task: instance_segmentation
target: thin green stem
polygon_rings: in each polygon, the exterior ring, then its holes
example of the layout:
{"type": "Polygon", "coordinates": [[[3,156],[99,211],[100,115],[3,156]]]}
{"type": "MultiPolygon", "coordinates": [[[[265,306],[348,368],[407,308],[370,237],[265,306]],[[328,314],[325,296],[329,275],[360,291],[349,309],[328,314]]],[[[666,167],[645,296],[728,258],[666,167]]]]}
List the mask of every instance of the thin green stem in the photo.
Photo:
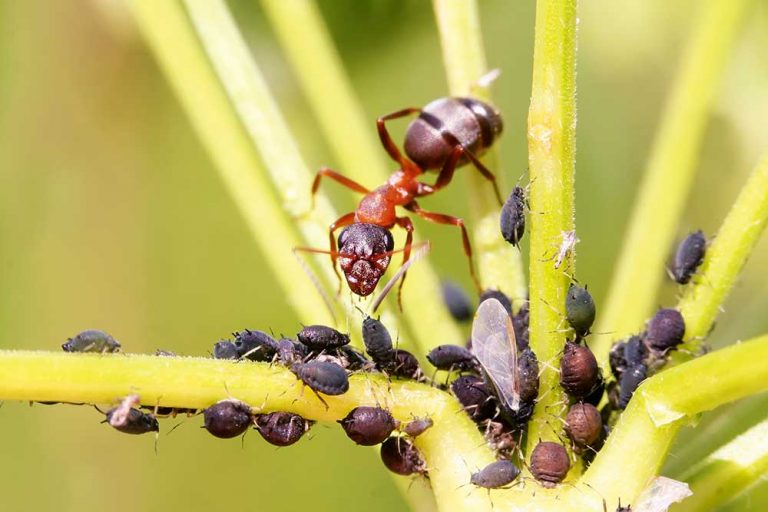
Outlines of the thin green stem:
{"type": "MultiPolygon", "coordinates": [[[[528,295],[521,253],[506,242],[500,234],[499,223],[500,209],[490,183],[472,168],[465,170],[469,191],[473,225],[473,240],[476,262],[483,287],[500,289],[513,299],[517,308],[526,300],[528,295]]],[[[486,60],[483,46],[477,2],[472,0],[458,2],[450,0],[433,0],[442,49],[444,65],[450,92],[454,96],[474,96],[490,101],[490,89],[477,87],[476,83],[487,71],[486,60]]],[[[504,191],[505,174],[499,170],[497,152],[493,151],[484,161],[495,172],[500,190],[504,191]]]]}
{"type": "Polygon", "coordinates": [[[530,346],[544,364],[540,379],[542,392],[529,427],[528,452],[541,440],[559,441],[561,423],[554,413],[565,398],[559,384],[559,374],[556,370],[568,331],[564,327],[565,298],[571,275],[575,274],[575,253],[569,250],[558,269],[556,257],[564,233],[574,230],[574,184],[575,162],[577,15],[576,0],[537,0],[532,92],[528,123],[529,162],[531,179],[529,199],[531,210],[540,214],[530,215],[530,346]]]}
{"type": "Polygon", "coordinates": [[[763,478],[768,469],[768,421],[763,421],[718,449],[681,478],[690,484],[693,495],[675,508],[675,512],[701,512],[713,510],[728,502],[763,478]]]}
{"type": "Polygon", "coordinates": [[[703,4],[699,19],[683,56],[681,66],[661,121],[617,264],[596,332],[611,334],[596,335],[591,344],[598,358],[606,361],[612,340],[619,339],[638,330],[654,306],[658,287],[664,275],[665,259],[674,238],[692,181],[709,114],[732,43],[751,0],[713,0],[703,4]]]}
{"type": "Polygon", "coordinates": [[[286,294],[287,299],[303,322],[318,322],[318,315],[324,315],[326,309],[320,297],[297,285],[297,277],[304,274],[297,261],[285,256],[300,243],[298,234],[274,194],[261,163],[206,58],[197,40],[182,6],[176,1],[134,0],[131,5],[140,28],[187,114],[194,128],[218,170],[227,189],[242,215],[275,276],[286,294]]]}
{"type": "Polygon", "coordinates": [[[679,308],[685,319],[686,329],[687,348],[696,349],[703,338],[707,336],[725,300],[764,229],[768,220],[768,153],[759,163],[748,179],[710,246],[707,250],[699,275],[694,277],[694,285],[687,288],[679,304],[679,308]]]}

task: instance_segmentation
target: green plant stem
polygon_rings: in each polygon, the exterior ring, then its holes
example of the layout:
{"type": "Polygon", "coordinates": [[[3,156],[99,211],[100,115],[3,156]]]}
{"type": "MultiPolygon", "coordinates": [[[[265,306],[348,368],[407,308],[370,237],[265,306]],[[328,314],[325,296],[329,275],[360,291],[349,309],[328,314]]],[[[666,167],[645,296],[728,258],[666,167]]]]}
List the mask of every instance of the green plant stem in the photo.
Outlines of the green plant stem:
{"type": "Polygon", "coordinates": [[[681,478],[690,484],[693,495],[675,508],[675,512],[701,512],[713,510],[728,502],[763,478],[768,469],[768,421],[763,421],[714,452],[681,478]]]}
{"type": "Polygon", "coordinates": [[[608,333],[594,336],[591,344],[600,361],[606,362],[611,342],[639,330],[654,306],[658,287],[664,276],[665,259],[674,238],[696,167],[708,117],[728,54],[743,17],[751,0],[713,0],[702,4],[702,11],[682,59],[682,63],[661,121],[614,273],[610,288],[596,329],[596,333],[608,333]]]}
{"type": "MultiPolygon", "coordinates": [[[[516,309],[527,299],[528,293],[521,253],[505,241],[500,233],[499,222],[500,208],[490,184],[471,166],[464,171],[468,185],[473,226],[473,248],[475,252],[475,261],[483,287],[500,289],[514,300],[516,309]]],[[[477,87],[476,81],[487,72],[486,60],[483,45],[477,2],[472,0],[458,2],[451,0],[432,0],[440,36],[444,65],[450,93],[454,96],[474,96],[487,101],[491,99],[489,89],[477,87]]],[[[499,189],[505,193],[505,175],[498,166],[498,152],[493,148],[484,161],[496,175],[499,189]]]]}
{"type": "Polygon", "coordinates": [[[768,153],[761,160],[748,179],[710,246],[707,250],[704,261],[698,275],[694,277],[694,285],[687,287],[678,307],[686,320],[686,347],[693,350],[697,349],[701,341],[709,332],[721,307],[768,222],[768,153]]]}
{"type": "Polygon", "coordinates": [[[226,187],[242,215],[287,298],[303,322],[316,322],[326,309],[320,297],[313,293],[307,293],[304,287],[297,286],[297,276],[304,274],[296,261],[286,256],[299,242],[298,234],[273,193],[265,172],[224,92],[220,87],[212,70],[190,27],[186,14],[177,1],[132,0],[131,5],[140,29],[189,117],[191,123],[219,172],[226,187]]]}
{"type": "Polygon", "coordinates": [[[577,15],[575,0],[537,0],[532,93],[528,122],[529,161],[531,181],[529,198],[531,210],[538,213],[530,216],[530,345],[543,365],[539,383],[542,391],[529,427],[528,452],[541,440],[558,441],[562,425],[556,413],[565,398],[559,383],[558,360],[568,333],[564,325],[565,294],[570,281],[568,275],[575,273],[575,255],[571,250],[558,270],[555,266],[555,258],[563,233],[574,229],[574,188],[575,156],[577,15]]]}

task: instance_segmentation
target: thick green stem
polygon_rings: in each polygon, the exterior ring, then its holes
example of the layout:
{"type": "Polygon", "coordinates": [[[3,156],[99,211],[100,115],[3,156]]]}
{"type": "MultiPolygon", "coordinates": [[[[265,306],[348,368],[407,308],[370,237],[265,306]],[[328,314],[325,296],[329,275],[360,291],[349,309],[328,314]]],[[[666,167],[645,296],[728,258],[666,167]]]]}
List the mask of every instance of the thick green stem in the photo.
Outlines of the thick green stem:
{"type": "MultiPolygon", "coordinates": [[[[465,171],[469,191],[473,225],[473,242],[477,267],[483,287],[500,289],[513,299],[517,309],[528,296],[521,253],[506,242],[500,234],[499,223],[500,208],[490,183],[471,167],[465,171]]],[[[487,72],[477,2],[472,0],[458,2],[451,0],[433,0],[433,6],[436,16],[441,43],[445,70],[451,95],[456,96],[472,95],[490,101],[490,89],[476,86],[478,80],[487,72]]],[[[492,151],[485,161],[496,175],[499,188],[502,192],[506,191],[504,175],[498,165],[497,151],[492,151]]]]}
{"type": "Polygon", "coordinates": [[[596,335],[591,346],[600,359],[606,361],[611,342],[639,330],[654,306],[658,287],[664,276],[664,263],[676,232],[692,181],[708,117],[728,54],[743,17],[751,0],[712,0],[703,4],[699,21],[692,34],[656,137],[614,274],[609,292],[603,306],[596,332],[609,334],[596,335]]]}
{"type": "Polygon", "coordinates": [[[564,323],[565,297],[571,275],[575,274],[575,253],[570,249],[557,269],[557,254],[565,233],[574,230],[574,183],[575,161],[577,16],[575,0],[539,0],[537,4],[532,93],[528,122],[529,159],[531,180],[529,201],[531,210],[536,213],[530,216],[530,345],[543,365],[540,381],[542,392],[529,427],[528,443],[529,453],[540,440],[558,441],[562,425],[556,412],[565,399],[559,384],[558,361],[568,332],[564,323]]]}

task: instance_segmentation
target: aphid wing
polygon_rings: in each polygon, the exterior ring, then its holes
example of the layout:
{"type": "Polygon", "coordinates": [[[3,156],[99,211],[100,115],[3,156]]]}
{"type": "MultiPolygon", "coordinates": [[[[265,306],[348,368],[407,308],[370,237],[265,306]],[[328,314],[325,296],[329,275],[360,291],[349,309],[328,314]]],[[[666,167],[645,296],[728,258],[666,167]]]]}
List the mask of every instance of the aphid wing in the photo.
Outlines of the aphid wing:
{"type": "Polygon", "coordinates": [[[497,299],[488,299],[480,304],[473,322],[472,333],[472,351],[475,356],[496,389],[499,398],[505,407],[517,412],[520,406],[519,380],[517,376],[517,356],[515,336],[511,320],[506,310],[497,299]]]}

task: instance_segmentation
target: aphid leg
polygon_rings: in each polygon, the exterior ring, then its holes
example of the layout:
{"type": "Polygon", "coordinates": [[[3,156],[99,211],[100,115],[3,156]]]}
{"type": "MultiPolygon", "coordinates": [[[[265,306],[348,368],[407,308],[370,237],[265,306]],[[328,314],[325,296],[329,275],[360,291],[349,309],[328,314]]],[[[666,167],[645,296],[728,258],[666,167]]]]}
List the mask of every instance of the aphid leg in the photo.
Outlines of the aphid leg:
{"type": "Polygon", "coordinates": [[[439,213],[426,211],[421,208],[415,200],[404,207],[426,220],[439,224],[453,225],[461,229],[463,248],[468,260],[471,277],[479,294],[482,294],[482,288],[475,272],[473,261],[471,244],[469,238],[463,219],[439,213]]]}
{"type": "Polygon", "coordinates": [[[407,108],[386,115],[378,118],[377,121],[377,130],[382,144],[389,155],[393,160],[402,166],[406,166],[406,160],[392,139],[386,127],[386,121],[393,120],[422,112],[420,108],[407,108]]]}
{"type": "Polygon", "coordinates": [[[359,193],[366,194],[370,192],[370,190],[353,180],[344,176],[337,172],[327,167],[321,167],[314,179],[311,190],[311,208],[314,209],[315,197],[320,185],[321,179],[324,177],[330,178],[345,187],[359,193]]]}

